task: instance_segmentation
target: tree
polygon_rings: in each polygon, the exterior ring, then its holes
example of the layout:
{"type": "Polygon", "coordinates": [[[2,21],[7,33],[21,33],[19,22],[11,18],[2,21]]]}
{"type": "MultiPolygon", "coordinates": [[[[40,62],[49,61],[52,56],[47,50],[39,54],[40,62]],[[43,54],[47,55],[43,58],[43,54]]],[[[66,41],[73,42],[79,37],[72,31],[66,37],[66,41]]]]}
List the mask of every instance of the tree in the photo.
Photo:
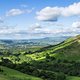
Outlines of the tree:
{"type": "Polygon", "coordinates": [[[47,52],[46,55],[46,59],[50,59],[50,56],[47,52]]]}

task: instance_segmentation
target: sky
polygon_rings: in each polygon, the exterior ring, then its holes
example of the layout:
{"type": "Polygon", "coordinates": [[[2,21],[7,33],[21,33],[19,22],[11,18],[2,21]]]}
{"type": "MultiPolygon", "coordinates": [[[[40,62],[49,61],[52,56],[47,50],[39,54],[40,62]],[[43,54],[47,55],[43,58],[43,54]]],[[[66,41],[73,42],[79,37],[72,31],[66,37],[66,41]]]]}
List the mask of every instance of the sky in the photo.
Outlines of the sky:
{"type": "Polygon", "coordinates": [[[80,34],[80,0],[0,0],[0,39],[25,39],[42,38],[47,37],[64,36],[74,36],[78,34],[80,34]]]}

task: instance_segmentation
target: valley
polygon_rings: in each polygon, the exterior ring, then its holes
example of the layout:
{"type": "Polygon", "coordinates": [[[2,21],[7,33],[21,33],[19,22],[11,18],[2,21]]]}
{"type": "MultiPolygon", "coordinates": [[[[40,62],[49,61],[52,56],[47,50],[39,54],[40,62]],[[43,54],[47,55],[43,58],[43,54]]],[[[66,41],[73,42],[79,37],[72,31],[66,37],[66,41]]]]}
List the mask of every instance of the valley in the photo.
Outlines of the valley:
{"type": "Polygon", "coordinates": [[[24,50],[24,46],[20,51],[20,48],[16,47],[15,49],[15,47],[11,49],[12,48],[8,47],[4,50],[3,48],[2,51],[0,53],[0,66],[1,64],[0,69],[1,69],[0,71],[0,75],[2,80],[7,80],[7,78],[11,80],[74,80],[80,80],[80,53],[79,55],[80,49],[80,45],[79,41],[80,39],[80,35],[66,39],[63,41],[57,44],[53,45],[44,46],[44,47],[40,45],[39,47],[39,45],[35,47],[33,47],[34,45],[31,46],[26,49],[26,47],[24,50]],[[10,70],[11,71],[19,75],[14,76],[13,73],[11,76],[10,72],[8,73],[10,74],[6,73],[6,69],[7,70],[9,71],[8,68],[12,68],[10,70]],[[22,78],[18,77],[20,76],[21,73],[23,76],[22,78]],[[33,77],[32,78],[30,77],[29,79],[27,78],[30,76],[32,76],[33,77]],[[36,77],[33,78],[34,77],[33,76],[37,76],[36,77]],[[7,75],[4,74],[5,72],[6,74],[7,75]],[[4,75],[6,76],[4,78],[4,75]],[[40,78],[35,78],[38,77],[40,78]],[[28,75],[29,75],[29,76],[26,76],[28,75]],[[14,71],[15,69],[15,72],[14,71]],[[20,72],[17,72],[18,71],[20,72]]]}
{"type": "Polygon", "coordinates": [[[0,0],[0,80],[80,80],[80,0],[0,0]]]}

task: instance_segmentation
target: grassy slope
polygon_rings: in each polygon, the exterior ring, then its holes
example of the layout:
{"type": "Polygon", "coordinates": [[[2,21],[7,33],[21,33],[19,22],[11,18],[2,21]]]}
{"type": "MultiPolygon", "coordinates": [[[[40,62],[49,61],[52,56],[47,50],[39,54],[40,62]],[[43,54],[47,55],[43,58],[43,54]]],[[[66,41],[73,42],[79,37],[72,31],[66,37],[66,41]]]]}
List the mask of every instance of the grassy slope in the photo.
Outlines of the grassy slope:
{"type": "Polygon", "coordinates": [[[34,53],[36,54],[27,55],[25,56],[31,57],[33,59],[37,60],[44,59],[47,52],[48,54],[49,52],[50,56],[55,56],[57,58],[64,59],[73,60],[77,60],[75,61],[80,60],[80,36],[75,36],[77,37],[70,38],[66,40],[62,43],[58,44],[59,45],[49,47],[45,49],[43,50],[45,51],[39,52],[34,53]]]}
{"type": "Polygon", "coordinates": [[[68,79],[66,80],[80,80],[80,77],[70,76],[66,78],[68,79]]]}
{"type": "Polygon", "coordinates": [[[80,36],[78,36],[74,38],[71,38],[65,41],[66,44],[70,44],[69,45],[55,51],[54,52],[58,54],[55,54],[56,57],[61,59],[65,59],[72,60],[80,61],[80,36]]]}
{"type": "MultiPolygon", "coordinates": [[[[1,73],[0,74],[0,80],[43,80],[39,78],[38,78],[28,75],[24,74],[20,72],[6,67],[0,66],[0,68],[1,68],[5,71],[1,73]]],[[[68,79],[66,80],[80,80],[80,77],[70,76],[66,78],[68,79]]]]}
{"type": "MultiPolygon", "coordinates": [[[[49,56],[55,56],[56,58],[63,59],[74,60],[78,61],[76,60],[80,60],[80,36],[75,37],[71,38],[70,38],[64,41],[64,42],[59,44],[59,45],[48,47],[43,51],[42,51],[38,53],[36,51],[36,54],[26,55],[33,58],[32,59],[38,60],[43,59],[45,59],[45,54],[48,53],[51,55],[49,56]],[[39,58],[36,58],[37,57],[39,58]]],[[[67,80],[80,80],[80,77],[73,76],[69,76],[68,75],[67,80]]]]}
{"type": "MultiPolygon", "coordinates": [[[[40,49],[40,52],[39,50],[35,52],[33,53],[35,54],[27,54],[26,56],[22,55],[19,56],[20,60],[21,58],[20,62],[27,61],[28,61],[29,58],[29,61],[32,57],[33,60],[40,60],[45,59],[46,52],[47,53],[49,53],[51,57],[52,56],[56,56],[54,57],[62,59],[75,60],[80,60],[80,56],[79,58],[80,54],[80,36],[75,37],[71,38],[70,38],[59,44],[54,46],[55,45],[51,46],[50,46],[40,49]]],[[[9,57],[11,60],[12,58],[9,57]]],[[[13,58],[14,59],[14,56],[13,58]]]]}
{"type": "Polygon", "coordinates": [[[3,69],[3,72],[0,73],[0,80],[42,80],[42,79],[28,75],[24,74],[20,72],[6,67],[0,66],[1,69],[3,69]]]}

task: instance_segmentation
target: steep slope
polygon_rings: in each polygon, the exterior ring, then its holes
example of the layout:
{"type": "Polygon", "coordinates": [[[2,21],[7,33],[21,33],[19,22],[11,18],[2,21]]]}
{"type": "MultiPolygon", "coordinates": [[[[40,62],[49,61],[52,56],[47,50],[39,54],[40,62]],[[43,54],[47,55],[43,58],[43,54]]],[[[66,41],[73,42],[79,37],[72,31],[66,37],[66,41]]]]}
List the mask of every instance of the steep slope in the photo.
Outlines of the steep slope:
{"type": "Polygon", "coordinates": [[[55,54],[55,57],[62,59],[74,60],[78,60],[79,62],[80,58],[80,35],[77,36],[69,39],[64,42],[65,44],[65,46],[64,47],[59,49],[53,52],[58,54],[55,54]],[[67,47],[66,45],[67,43],[67,47]]]}
{"type": "Polygon", "coordinates": [[[80,35],[79,35],[75,37],[69,38],[61,43],[56,45],[46,47],[39,50],[34,53],[36,54],[27,55],[27,56],[32,58],[33,59],[37,60],[44,59],[46,54],[48,53],[50,56],[53,56],[57,58],[62,59],[75,60],[80,60],[80,35]]]}
{"type": "Polygon", "coordinates": [[[25,74],[24,74],[20,72],[6,67],[0,66],[0,67],[3,71],[4,72],[0,72],[0,80],[42,80],[42,79],[35,77],[25,74]]]}

